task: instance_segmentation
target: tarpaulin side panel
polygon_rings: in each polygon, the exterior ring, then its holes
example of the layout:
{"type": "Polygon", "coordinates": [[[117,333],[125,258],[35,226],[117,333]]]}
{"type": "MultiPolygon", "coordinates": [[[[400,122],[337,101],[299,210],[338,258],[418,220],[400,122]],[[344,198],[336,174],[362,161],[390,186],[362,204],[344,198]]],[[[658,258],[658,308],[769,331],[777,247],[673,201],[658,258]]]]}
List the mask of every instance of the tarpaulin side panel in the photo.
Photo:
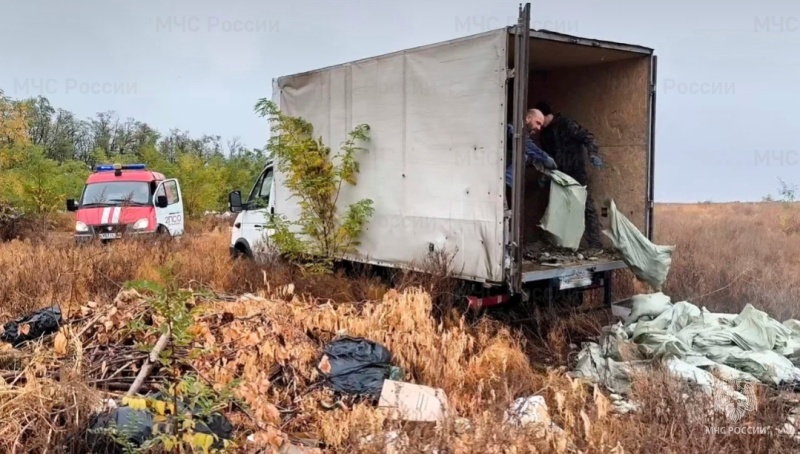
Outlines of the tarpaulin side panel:
{"type": "MultiPolygon", "coordinates": [[[[431,247],[455,253],[454,272],[464,279],[502,281],[503,237],[505,82],[506,31],[498,31],[278,79],[275,89],[279,91],[280,108],[286,114],[303,117],[314,125],[316,135],[336,151],[355,125],[369,124],[371,140],[357,157],[361,165],[357,186],[344,186],[337,203],[341,213],[352,203],[365,198],[373,199],[375,211],[362,237],[357,260],[397,267],[407,267],[423,259],[431,247]]],[[[276,211],[295,220],[299,209],[283,185],[285,176],[276,171],[276,211]]]]}

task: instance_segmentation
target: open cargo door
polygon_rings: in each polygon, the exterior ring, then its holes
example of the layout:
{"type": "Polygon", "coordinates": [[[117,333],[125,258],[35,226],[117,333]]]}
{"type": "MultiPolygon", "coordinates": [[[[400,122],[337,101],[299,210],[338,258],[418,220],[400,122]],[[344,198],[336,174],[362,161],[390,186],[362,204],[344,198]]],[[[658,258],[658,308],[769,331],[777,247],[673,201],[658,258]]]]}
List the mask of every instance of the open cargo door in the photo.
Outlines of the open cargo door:
{"type": "Polygon", "coordinates": [[[656,106],[656,92],[657,70],[657,56],[653,55],[651,58],[650,79],[650,96],[649,139],[647,180],[646,231],[647,238],[652,242],[654,238],[654,182],[655,150],[656,106]]]}
{"type": "Polygon", "coordinates": [[[530,3],[526,3],[524,7],[520,7],[519,16],[515,32],[515,53],[513,73],[514,74],[513,111],[514,141],[512,147],[513,182],[512,191],[512,221],[510,251],[511,259],[510,274],[510,285],[512,293],[518,294],[522,293],[522,221],[524,217],[523,211],[525,166],[524,153],[525,139],[524,135],[525,119],[527,108],[528,77],[530,36],[530,3]]]}

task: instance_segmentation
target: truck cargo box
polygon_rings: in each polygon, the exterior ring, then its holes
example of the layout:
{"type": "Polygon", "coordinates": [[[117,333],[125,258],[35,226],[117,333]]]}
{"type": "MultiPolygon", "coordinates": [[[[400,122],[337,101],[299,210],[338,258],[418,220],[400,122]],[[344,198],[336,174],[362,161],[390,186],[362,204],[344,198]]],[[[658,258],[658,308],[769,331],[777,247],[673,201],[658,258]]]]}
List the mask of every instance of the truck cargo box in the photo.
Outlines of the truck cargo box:
{"type": "MultiPolygon", "coordinates": [[[[505,208],[506,128],[513,118],[516,26],[274,79],[273,99],[284,113],[305,118],[314,125],[315,133],[329,146],[336,149],[356,125],[366,122],[371,129],[367,151],[356,156],[362,166],[356,186],[344,187],[338,203],[340,208],[363,198],[373,199],[375,211],[362,236],[358,256],[349,256],[352,260],[398,268],[411,268],[434,249],[454,252],[453,273],[466,280],[498,284],[507,283],[514,271],[526,281],[564,276],[578,269],[607,270],[625,267],[621,261],[568,262],[557,268],[529,262],[512,265],[511,230],[505,208]]],[[[558,111],[572,117],[595,134],[606,166],[601,170],[589,169],[590,188],[599,207],[610,198],[643,232],[652,233],[652,120],[654,58],[652,49],[574,37],[545,31],[528,31],[527,106],[545,98],[558,111]]],[[[523,212],[521,231],[524,242],[536,241],[543,234],[537,227],[548,199],[547,188],[539,188],[537,171],[530,167],[526,172],[523,212]]],[[[294,219],[300,211],[283,185],[284,176],[276,170],[275,211],[294,219]]]]}

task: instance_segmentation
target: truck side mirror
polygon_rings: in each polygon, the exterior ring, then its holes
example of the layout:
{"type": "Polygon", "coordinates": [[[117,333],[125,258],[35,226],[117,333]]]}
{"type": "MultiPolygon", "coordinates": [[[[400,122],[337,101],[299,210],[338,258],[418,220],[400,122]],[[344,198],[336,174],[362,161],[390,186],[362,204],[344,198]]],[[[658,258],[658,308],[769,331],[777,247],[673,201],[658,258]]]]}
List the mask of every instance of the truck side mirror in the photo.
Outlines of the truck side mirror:
{"type": "Polygon", "coordinates": [[[166,196],[164,195],[158,195],[156,199],[156,206],[159,208],[166,208],[168,205],[168,201],[166,196]]]}
{"type": "Polygon", "coordinates": [[[241,195],[240,191],[233,191],[229,193],[229,208],[232,213],[237,213],[242,211],[241,195]]]}
{"type": "Polygon", "coordinates": [[[66,202],[66,207],[68,212],[74,212],[78,210],[78,205],[74,199],[68,199],[66,202]]]}

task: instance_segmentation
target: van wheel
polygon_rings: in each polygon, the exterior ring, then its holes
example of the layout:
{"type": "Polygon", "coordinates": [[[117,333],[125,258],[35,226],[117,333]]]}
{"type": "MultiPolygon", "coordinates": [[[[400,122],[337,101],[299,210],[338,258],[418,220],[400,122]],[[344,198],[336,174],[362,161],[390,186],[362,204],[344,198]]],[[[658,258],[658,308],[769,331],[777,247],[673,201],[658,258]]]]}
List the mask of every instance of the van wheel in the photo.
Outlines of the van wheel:
{"type": "Polygon", "coordinates": [[[159,241],[165,241],[169,239],[170,237],[169,231],[165,226],[161,225],[160,224],[156,231],[156,240],[159,241]]]}
{"type": "Polygon", "coordinates": [[[249,255],[244,247],[240,245],[238,245],[233,249],[232,254],[232,258],[236,260],[244,259],[248,259],[249,255]]]}

